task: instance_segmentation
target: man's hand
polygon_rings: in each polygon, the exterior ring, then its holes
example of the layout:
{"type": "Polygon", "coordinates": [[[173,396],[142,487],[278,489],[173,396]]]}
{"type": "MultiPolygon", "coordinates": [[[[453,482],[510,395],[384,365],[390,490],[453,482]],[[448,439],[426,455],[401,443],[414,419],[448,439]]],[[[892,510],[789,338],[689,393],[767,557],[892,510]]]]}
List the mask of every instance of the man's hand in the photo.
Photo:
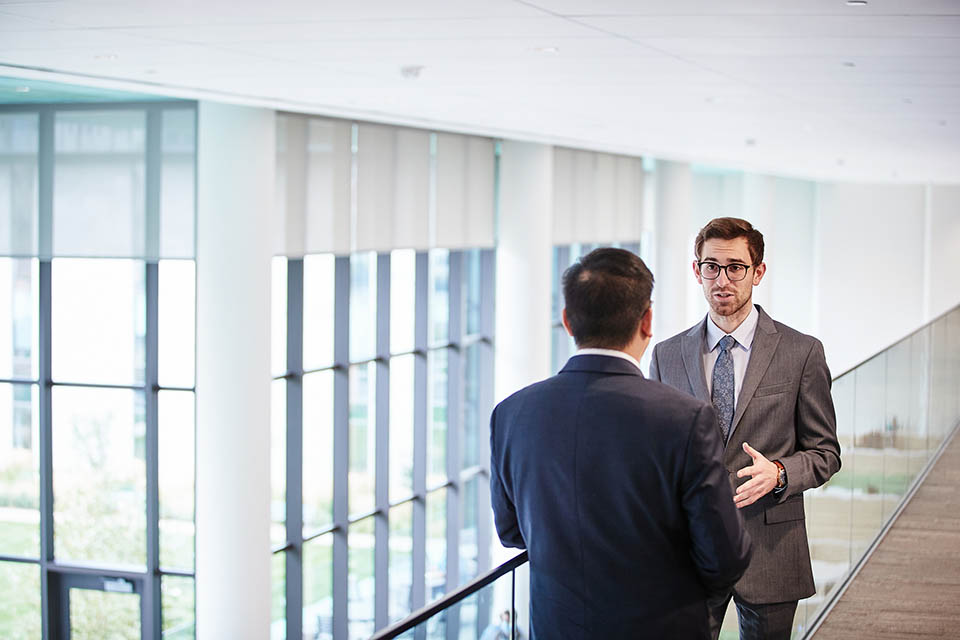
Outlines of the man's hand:
{"type": "Polygon", "coordinates": [[[737,508],[743,508],[752,504],[771,491],[776,487],[779,473],[779,468],[760,453],[751,447],[748,443],[744,442],[743,449],[752,459],[752,465],[740,469],[737,473],[738,479],[747,476],[753,477],[737,488],[734,500],[737,508]]]}

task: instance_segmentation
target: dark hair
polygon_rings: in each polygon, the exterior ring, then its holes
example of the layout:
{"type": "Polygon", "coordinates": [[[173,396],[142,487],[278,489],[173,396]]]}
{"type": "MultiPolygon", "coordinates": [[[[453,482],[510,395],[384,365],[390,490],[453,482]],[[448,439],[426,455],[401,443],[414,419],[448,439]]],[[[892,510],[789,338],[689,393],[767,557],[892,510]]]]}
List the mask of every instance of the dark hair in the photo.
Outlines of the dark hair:
{"type": "Polygon", "coordinates": [[[564,272],[562,281],[567,320],[578,347],[586,347],[619,349],[629,344],[635,335],[642,317],[649,307],[654,282],[653,275],[640,258],[627,250],[612,248],[599,248],[582,257],[564,272]]]}
{"type": "Polygon", "coordinates": [[[763,262],[764,250],[764,242],[762,233],[755,229],[750,222],[742,219],[729,217],[722,217],[711,220],[700,230],[695,240],[695,254],[697,261],[701,259],[702,248],[705,241],[713,239],[731,240],[742,237],[746,239],[751,259],[753,265],[758,265],[763,262]]]}

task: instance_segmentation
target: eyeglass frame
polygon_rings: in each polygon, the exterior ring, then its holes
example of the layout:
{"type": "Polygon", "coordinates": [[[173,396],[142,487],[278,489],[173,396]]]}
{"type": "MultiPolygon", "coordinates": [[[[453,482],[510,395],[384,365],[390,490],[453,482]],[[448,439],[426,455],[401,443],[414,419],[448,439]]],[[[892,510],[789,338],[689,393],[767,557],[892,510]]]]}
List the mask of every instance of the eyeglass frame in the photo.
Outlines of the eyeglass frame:
{"type": "Polygon", "coordinates": [[[726,276],[730,282],[739,282],[745,279],[750,268],[755,268],[757,264],[731,263],[726,265],[722,265],[712,260],[706,260],[697,262],[697,270],[700,277],[711,281],[719,278],[721,270],[726,276]],[[732,266],[744,267],[744,275],[742,278],[736,279],[731,278],[727,269],[732,266]],[[715,265],[718,269],[717,275],[712,278],[703,274],[701,266],[705,264],[715,265]]]}

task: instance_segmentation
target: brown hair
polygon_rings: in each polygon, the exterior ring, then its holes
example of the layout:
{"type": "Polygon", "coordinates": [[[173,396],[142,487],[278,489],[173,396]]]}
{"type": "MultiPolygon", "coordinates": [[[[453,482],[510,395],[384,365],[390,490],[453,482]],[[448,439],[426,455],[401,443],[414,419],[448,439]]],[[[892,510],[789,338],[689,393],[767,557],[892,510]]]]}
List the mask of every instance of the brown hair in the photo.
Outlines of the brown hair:
{"type": "Polygon", "coordinates": [[[695,240],[695,255],[699,261],[704,242],[713,239],[732,240],[742,237],[746,239],[752,263],[754,266],[762,263],[764,254],[764,242],[762,233],[752,227],[750,222],[742,219],[730,217],[722,217],[711,220],[698,233],[695,240]]]}

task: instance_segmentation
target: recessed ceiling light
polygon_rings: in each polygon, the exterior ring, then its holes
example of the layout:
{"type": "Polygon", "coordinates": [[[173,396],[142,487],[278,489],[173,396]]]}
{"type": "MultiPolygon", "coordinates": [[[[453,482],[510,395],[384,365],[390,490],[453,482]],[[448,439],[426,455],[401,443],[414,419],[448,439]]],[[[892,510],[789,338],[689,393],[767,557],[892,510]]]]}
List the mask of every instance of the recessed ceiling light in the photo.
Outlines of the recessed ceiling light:
{"type": "Polygon", "coordinates": [[[865,6],[868,4],[867,0],[847,0],[846,3],[849,6],[865,6]]]}
{"type": "Polygon", "coordinates": [[[146,75],[153,75],[157,74],[157,70],[155,69],[147,69],[142,72],[146,75]]]}
{"type": "Polygon", "coordinates": [[[845,61],[844,63],[843,61],[843,66],[847,67],[852,68],[856,66],[856,63],[851,61],[845,61]]]}
{"type": "Polygon", "coordinates": [[[106,53],[104,54],[99,54],[94,56],[94,59],[98,60],[109,61],[116,60],[120,57],[114,53],[106,53]]]}
{"type": "Polygon", "coordinates": [[[836,160],[836,164],[839,166],[843,166],[845,165],[845,161],[843,158],[839,158],[836,160]]]}
{"type": "Polygon", "coordinates": [[[717,98],[716,98],[712,96],[709,96],[705,98],[705,102],[709,104],[715,104],[718,102],[717,98]]]}
{"type": "Polygon", "coordinates": [[[744,143],[748,146],[756,146],[757,142],[755,138],[746,138],[744,143]]]}
{"type": "Polygon", "coordinates": [[[18,86],[13,90],[17,93],[29,93],[31,90],[29,86],[18,86]]]}
{"type": "Polygon", "coordinates": [[[400,68],[400,73],[403,78],[410,79],[414,79],[419,78],[421,74],[425,67],[421,65],[407,65],[400,68]]]}
{"type": "Polygon", "coordinates": [[[904,98],[903,101],[904,104],[913,104],[913,100],[910,98],[904,98]]]}
{"type": "Polygon", "coordinates": [[[940,120],[939,123],[940,126],[945,127],[947,126],[947,120],[940,120]]]}
{"type": "Polygon", "coordinates": [[[559,48],[555,46],[549,46],[545,47],[536,47],[532,50],[537,53],[555,55],[559,53],[559,48]]]}

